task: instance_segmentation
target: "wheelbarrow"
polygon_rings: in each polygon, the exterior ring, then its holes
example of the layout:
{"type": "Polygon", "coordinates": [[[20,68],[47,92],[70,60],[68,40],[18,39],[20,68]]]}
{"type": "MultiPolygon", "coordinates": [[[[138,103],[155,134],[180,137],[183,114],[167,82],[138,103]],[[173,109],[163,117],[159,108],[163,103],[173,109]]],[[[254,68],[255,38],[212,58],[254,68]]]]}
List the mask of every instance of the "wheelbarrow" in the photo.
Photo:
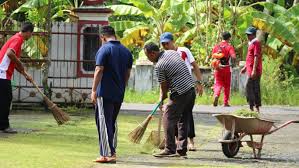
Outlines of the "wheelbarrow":
{"type": "Polygon", "coordinates": [[[229,158],[233,158],[239,152],[239,148],[242,147],[242,142],[246,142],[248,146],[252,148],[254,157],[258,159],[261,158],[261,153],[264,139],[265,135],[269,135],[286,126],[292,123],[299,123],[299,120],[291,120],[286,122],[279,126],[275,126],[273,121],[262,119],[251,117],[241,117],[229,114],[215,114],[214,117],[216,117],[223,126],[225,130],[223,136],[224,137],[218,141],[222,144],[222,150],[225,156],[229,158]],[[260,142],[255,142],[253,139],[253,135],[261,135],[261,139],[260,142]],[[240,141],[246,136],[250,136],[250,141],[240,141]]]}

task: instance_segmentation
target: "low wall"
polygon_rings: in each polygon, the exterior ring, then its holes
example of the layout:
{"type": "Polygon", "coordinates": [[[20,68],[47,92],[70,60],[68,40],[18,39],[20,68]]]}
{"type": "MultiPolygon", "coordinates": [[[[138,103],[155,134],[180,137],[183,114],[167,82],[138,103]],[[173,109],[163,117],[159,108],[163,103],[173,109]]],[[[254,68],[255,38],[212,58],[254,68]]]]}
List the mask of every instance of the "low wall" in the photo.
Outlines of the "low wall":
{"type": "MultiPolygon", "coordinates": [[[[159,85],[157,79],[157,78],[154,72],[154,66],[150,64],[136,64],[133,68],[131,74],[131,76],[129,80],[128,87],[136,91],[140,91],[142,92],[157,89],[159,85]]],[[[231,91],[238,91],[242,93],[244,93],[246,79],[246,75],[240,74],[240,67],[236,67],[232,69],[231,91]]],[[[200,69],[203,76],[203,82],[204,82],[208,83],[213,77],[213,72],[212,68],[208,68],[202,67],[200,69]]]]}

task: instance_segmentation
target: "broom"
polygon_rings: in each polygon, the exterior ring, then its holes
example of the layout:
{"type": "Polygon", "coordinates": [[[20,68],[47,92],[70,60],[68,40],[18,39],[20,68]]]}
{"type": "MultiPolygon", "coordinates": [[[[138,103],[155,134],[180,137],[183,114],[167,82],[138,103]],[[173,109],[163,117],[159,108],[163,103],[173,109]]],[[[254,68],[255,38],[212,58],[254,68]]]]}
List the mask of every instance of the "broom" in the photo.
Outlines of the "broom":
{"type": "Polygon", "coordinates": [[[158,147],[162,146],[161,140],[162,142],[164,139],[164,135],[161,135],[162,131],[161,133],[162,117],[162,111],[160,111],[160,113],[158,125],[158,129],[153,131],[151,131],[150,135],[147,140],[146,143],[152,144],[153,146],[158,147]]]}
{"type": "Polygon", "coordinates": [[[160,101],[157,105],[142,123],[138,125],[139,126],[134,129],[134,130],[130,132],[128,136],[129,136],[129,140],[134,143],[140,143],[141,140],[144,134],[146,129],[154,114],[155,114],[161,103],[160,101]]]}
{"type": "Polygon", "coordinates": [[[43,97],[44,100],[47,105],[51,111],[54,117],[58,124],[59,125],[61,125],[65,123],[70,120],[70,118],[68,114],[64,112],[54,103],[44,94],[33,80],[32,79],[32,83],[34,86],[43,97]]]}

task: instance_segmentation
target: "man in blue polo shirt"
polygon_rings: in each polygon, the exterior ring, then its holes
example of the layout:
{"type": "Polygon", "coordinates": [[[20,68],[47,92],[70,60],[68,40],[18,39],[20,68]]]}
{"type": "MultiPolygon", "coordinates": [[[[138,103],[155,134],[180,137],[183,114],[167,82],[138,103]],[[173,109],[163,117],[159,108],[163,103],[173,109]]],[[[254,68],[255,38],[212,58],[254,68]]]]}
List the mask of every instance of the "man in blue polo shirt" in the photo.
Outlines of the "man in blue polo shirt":
{"type": "Polygon", "coordinates": [[[92,89],[91,99],[96,108],[95,114],[97,127],[99,136],[100,155],[101,156],[94,161],[101,163],[115,163],[116,159],[117,131],[117,126],[116,121],[121,105],[123,101],[125,90],[126,85],[130,76],[130,72],[132,67],[133,58],[129,50],[122,45],[116,38],[114,29],[110,26],[103,26],[101,29],[101,38],[103,45],[98,51],[96,55],[96,65],[93,82],[92,89]]]}

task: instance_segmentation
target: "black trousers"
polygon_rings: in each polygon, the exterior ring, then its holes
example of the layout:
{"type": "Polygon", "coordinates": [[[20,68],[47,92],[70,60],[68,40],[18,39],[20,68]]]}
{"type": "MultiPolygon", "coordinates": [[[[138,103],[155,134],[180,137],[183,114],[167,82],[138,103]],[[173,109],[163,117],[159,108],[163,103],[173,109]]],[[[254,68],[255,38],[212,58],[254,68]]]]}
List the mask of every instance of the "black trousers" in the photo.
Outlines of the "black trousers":
{"type": "Polygon", "coordinates": [[[7,128],[10,126],[9,123],[9,119],[10,107],[12,99],[12,94],[11,81],[9,80],[4,79],[0,79],[0,130],[2,130],[7,128]]]}
{"type": "MultiPolygon", "coordinates": [[[[189,119],[188,124],[189,122],[188,127],[188,138],[194,138],[196,136],[195,133],[194,119],[193,117],[192,110],[191,108],[191,112],[187,113],[189,114],[189,119]]],[[[175,134],[177,138],[178,134],[178,128],[176,128],[176,134],[175,134]]]]}
{"type": "Polygon", "coordinates": [[[175,152],[182,153],[182,154],[187,152],[187,140],[190,112],[192,116],[192,111],[194,104],[196,95],[195,94],[194,88],[193,88],[181,95],[171,95],[166,107],[165,111],[163,115],[163,124],[165,135],[165,148],[166,152],[173,153],[177,153],[175,152]],[[175,141],[176,127],[178,130],[178,142],[176,145],[175,141]]]}
{"type": "Polygon", "coordinates": [[[261,77],[260,76],[254,79],[253,79],[249,77],[248,78],[246,85],[246,93],[247,101],[251,108],[252,107],[260,107],[262,105],[261,102],[261,96],[260,85],[260,81],[261,77]]]}

